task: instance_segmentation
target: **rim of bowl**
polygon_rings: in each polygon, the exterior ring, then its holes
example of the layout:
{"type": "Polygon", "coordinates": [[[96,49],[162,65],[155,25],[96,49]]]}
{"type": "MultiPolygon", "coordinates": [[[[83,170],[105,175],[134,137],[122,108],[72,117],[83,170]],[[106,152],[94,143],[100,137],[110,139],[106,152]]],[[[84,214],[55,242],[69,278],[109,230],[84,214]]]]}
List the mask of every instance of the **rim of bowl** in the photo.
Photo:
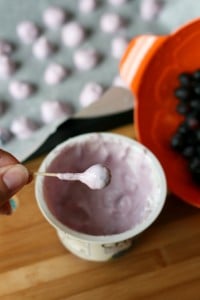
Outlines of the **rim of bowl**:
{"type": "Polygon", "coordinates": [[[35,183],[35,190],[36,200],[39,208],[45,218],[56,230],[60,230],[67,234],[72,236],[77,239],[82,240],[86,242],[100,243],[114,243],[133,238],[141,233],[149,227],[157,218],[161,212],[165,203],[167,194],[167,186],[165,174],[163,169],[160,163],[154,154],[146,147],[140,143],[128,137],[118,134],[114,133],[100,132],[93,132],[76,136],[69,139],[56,146],[44,159],[39,167],[39,171],[43,172],[60,152],[64,148],[68,145],[74,144],[74,143],[87,140],[90,137],[100,135],[104,139],[109,140],[112,138],[123,143],[125,143],[135,147],[141,150],[143,149],[149,157],[153,163],[155,170],[160,181],[160,186],[159,199],[158,203],[155,208],[153,208],[146,219],[137,225],[130,229],[124,232],[116,234],[110,235],[93,235],[82,233],[72,229],[58,220],[51,212],[48,207],[44,199],[42,184],[43,185],[44,178],[37,176],[35,183]]]}

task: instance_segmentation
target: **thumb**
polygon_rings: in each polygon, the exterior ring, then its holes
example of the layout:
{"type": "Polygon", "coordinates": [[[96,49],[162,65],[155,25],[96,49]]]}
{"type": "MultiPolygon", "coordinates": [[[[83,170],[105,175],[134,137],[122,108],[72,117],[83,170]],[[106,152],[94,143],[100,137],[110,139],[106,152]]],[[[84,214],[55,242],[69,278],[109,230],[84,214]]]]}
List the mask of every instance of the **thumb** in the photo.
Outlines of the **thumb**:
{"type": "Polygon", "coordinates": [[[0,206],[11,197],[26,184],[30,181],[30,176],[29,172],[23,165],[19,164],[13,164],[8,166],[0,168],[0,206]]]}

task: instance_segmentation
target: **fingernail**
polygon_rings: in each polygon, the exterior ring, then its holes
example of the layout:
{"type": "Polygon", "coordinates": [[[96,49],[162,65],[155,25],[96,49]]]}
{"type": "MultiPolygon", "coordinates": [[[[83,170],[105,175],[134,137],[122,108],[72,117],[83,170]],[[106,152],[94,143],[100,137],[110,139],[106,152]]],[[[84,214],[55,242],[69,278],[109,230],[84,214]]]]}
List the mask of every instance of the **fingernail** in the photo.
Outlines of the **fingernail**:
{"type": "Polygon", "coordinates": [[[29,178],[29,173],[27,169],[22,165],[20,164],[16,164],[9,168],[3,176],[3,180],[8,189],[12,191],[16,190],[24,185],[28,182],[29,178]]]}

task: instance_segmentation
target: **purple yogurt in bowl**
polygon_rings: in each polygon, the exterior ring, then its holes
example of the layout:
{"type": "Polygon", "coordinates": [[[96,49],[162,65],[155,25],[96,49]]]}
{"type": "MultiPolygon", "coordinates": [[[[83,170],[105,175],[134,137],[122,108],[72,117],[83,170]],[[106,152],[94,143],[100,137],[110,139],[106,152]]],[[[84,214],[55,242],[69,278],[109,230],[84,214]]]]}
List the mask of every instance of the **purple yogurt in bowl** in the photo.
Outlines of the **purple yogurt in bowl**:
{"type": "Polygon", "coordinates": [[[149,227],[158,216],[162,209],[165,202],[167,192],[165,175],[161,166],[156,157],[145,147],[139,143],[131,139],[118,134],[108,133],[89,133],[72,138],[59,145],[49,153],[42,163],[39,169],[40,172],[81,172],[94,164],[101,163],[111,170],[111,183],[103,189],[99,190],[92,190],[82,183],[77,181],[72,182],[64,181],[50,177],[37,177],[35,189],[37,202],[41,211],[50,224],[54,226],[63,245],[73,253],[82,258],[90,260],[103,261],[108,260],[131,247],[133,238],[149,227]]]}

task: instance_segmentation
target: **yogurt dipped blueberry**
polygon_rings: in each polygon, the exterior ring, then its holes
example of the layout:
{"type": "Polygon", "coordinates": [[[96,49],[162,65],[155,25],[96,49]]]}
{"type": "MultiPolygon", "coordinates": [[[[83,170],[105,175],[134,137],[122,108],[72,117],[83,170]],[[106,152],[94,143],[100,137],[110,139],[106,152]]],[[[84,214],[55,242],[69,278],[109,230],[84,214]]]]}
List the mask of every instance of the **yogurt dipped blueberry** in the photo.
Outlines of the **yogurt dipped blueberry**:
{"type": "Polygon", "coordinates": [[[24,21],[20,23],[19,23],[16,28],[17,33],[21,41],[25,44],[32,44],[38,37],[40,33],[40,31],[37,25],[30,21],[24,21]]]}
{"type": "Polygon", "coordinates": [[[61,27],[65,21],[66,19],[66,14],[65,10],[60,7],[56,6],[50,6],[44,11],[43,16],[43,20],[46,26],[51,29],[57,29],[61,27]]]}
{"type": "Polygon", "coordinates": [[[49,177],[37,179],[36,186],[41,182],[39,190],[47,208],[53,217],[66,227],[77,232],[87,234],[93,236],[108,236],[123,233],[138,227],[147,227],[153,220],[160,210],[163,204],[166,193],[166,189],[163,174],[160,170],[160,165],[154,157],[146,148],[130,139],[112,134],[93,133],[84,135],[71,139],[57,147],[50,153],[43,163],[39,171],[46,172],[67,172],[78,173],[84,171],[90,165],[96,164],[97,162],[109,168],[112,175],[112,180],[104,189],[98,190],[91,190],[84,184],[80,182],[67,182],[57,179],[49,177]]]}
{"type": "Polygon", "coordinates": [[[97,190],[105,188],[110,182],[111,180],[111,173],[109,169],[104,166],[100,164],[96,164],[89,167],[89,168],[82,172],[76,173],[52,173],[40,172],[36,172],[35,175],[38,175],[50,177],[55,177],[61,180],[68,181],[79,181],[83,183],[89,187],[90,189],[97,190]]]}

